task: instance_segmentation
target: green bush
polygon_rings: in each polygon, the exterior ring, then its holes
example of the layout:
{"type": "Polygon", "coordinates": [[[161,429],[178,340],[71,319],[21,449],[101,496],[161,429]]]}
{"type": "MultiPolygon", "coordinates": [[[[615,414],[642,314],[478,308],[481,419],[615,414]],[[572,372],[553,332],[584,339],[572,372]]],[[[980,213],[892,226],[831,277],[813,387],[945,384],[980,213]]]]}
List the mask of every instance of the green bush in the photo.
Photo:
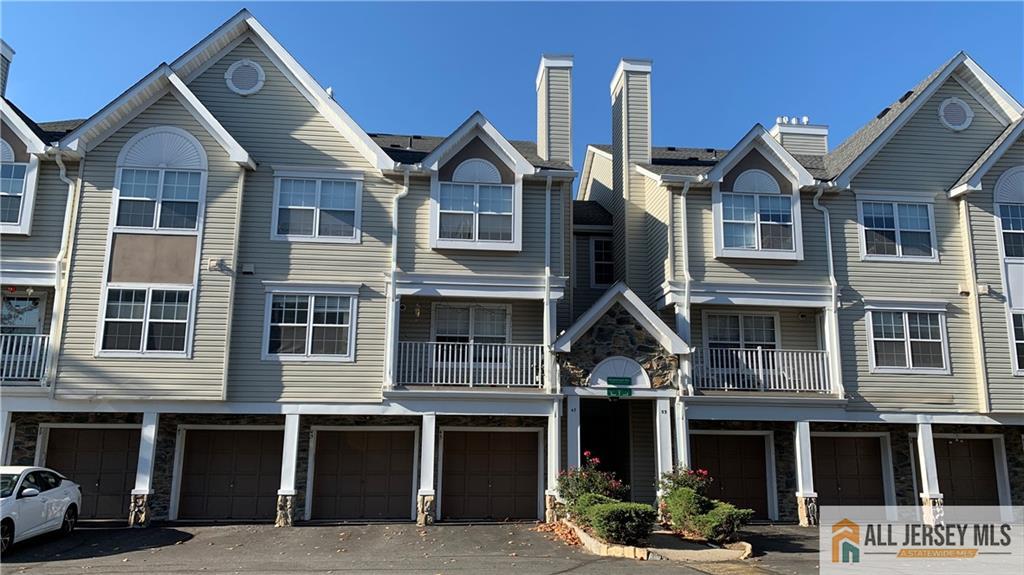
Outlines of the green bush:
{"type": "Polygon", "coordinates": [[[581,467],[562,471],[559,476],[557,482],[560,496],[567,504],[571,508],[579,498],[585,494],[599,494],[615,499],[621,499],[627,493],[629,488],[621,481],[616,478],[614,473],[598,470],[597,465],[601,464],[598,458],[591,455],[590,451],[584,451],[584,460],[581,467]]]}
{"type": "Polygon", "coordinates": [[[664,493],[670,493],[681,488],[688,488],[693,490],[700,494],[704,494],[706,488],[713,480],[706,469],[698,469],[676,468],[671,471],[662,474],[658,484],[659,490],[664,493]]]}
{"type": "Polygon", "coordinates": [[[567,506],[569,513],[576,522],[582,525],[589,525],[589,520],[587,512],[592,506],[601,504],[612,503],[617,503],[619,500],[596,493],[585,493],[577,498],[575,502],[567,506]]]}
{"type": "Polygon", "coordinates": [[[608,542],[621,544],[634,545],[646,539],[652,532],[657,515],[653,507],[645,504],[616,502],[618,503],[604,503],[591,506],[587,512],[588,523],[598,536],[608,542]]]}
{"type": "Polygon", "coordinates": [[[664,499],[665,510],[674,528],[679,529],[694,529],[690,523],[693,518],[707,513],[712,507],[712,502],[693,489],[685,487],[679,487],[667,495],[664,499]]]}
{"type": "Polygon", "coordinates": [[[753,511],[749,509],[740,509],[731,504],[719,501],[713,501],[714,505],[707,513],[691,518],[692,525],[690,529],[697,532],[706,539],[718,542],[724,542],[733,539],[735,535],[750,519],[753,515],[753,511]]]}

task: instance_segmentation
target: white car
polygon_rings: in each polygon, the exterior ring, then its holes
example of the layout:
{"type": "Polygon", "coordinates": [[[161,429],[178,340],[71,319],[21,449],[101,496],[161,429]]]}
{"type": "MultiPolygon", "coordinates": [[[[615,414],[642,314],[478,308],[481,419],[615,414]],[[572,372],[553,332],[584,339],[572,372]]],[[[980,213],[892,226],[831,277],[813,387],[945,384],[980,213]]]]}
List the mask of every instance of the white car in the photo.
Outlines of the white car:
{"type": "Polygon", "coordinates": [[[6,552],[12,544],[44,533],[59,530],[66,535],[74,529],[81,504],[81,493],[80,486],[53,470],[39,467],[3,466],[0,470],[0,552],[6,552]]]}

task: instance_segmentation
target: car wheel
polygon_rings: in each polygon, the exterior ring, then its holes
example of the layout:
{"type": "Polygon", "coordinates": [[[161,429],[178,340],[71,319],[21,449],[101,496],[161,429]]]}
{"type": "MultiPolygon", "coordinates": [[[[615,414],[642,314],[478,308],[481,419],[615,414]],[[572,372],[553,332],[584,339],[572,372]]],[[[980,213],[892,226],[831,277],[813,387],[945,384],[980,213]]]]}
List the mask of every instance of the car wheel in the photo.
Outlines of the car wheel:
{"type": "Polygon", "coordinates": [[[72,532],[77,522],[77,511],[74,505],[69,506],[64,515],[60,530],[62,534],[66,535],[72,532]]]}
{"type": "Polygon", "coordinates": [[[14,533],[13,523],[10,521],[4,521],[0,526],[0,553],[6,553],[13,541],[14,533]]]}

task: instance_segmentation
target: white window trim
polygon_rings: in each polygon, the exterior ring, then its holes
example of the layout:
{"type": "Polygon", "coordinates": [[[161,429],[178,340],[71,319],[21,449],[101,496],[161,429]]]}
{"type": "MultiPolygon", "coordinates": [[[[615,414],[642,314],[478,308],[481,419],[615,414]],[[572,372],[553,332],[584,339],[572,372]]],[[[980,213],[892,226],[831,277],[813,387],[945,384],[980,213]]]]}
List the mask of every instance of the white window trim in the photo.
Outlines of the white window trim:
{"type": "MultiPolygon", "coordinates": [[[[522,251],[523,187],[522,175],[517,173],[513,185],[512,241],[478,240],[480,239],[466,240],[443,238],[439,237],[440,223],[440,183],[438,171],[433,171],[431,178],[430,219],[430,249],[480,250],[489,251],[522,251]]],[[[480,184],[472,182],[443,182],[477,186],[477,191],[480,184]]]]}
{"type": "Polygon", "coordinates": [[[704,309],[701,313],[701,330],[702,344],[705,349],[709,349],[711,342],[708,327],[708,316],[736,316],[740,317],[740,349],[757,349],[744,346],[743,322],[742,316],[753,316],[772,317],[775,325],[776,340],[774,350],[783,350],[782,339],[782,330],[780,314],[778,312],[756,311],[710,310],[704,309]]]}
{"type": "Polygon", "coordinates": [[[506,344],[512,344],[512,306],[508,304],[473,303],[469,302],[440,302],[436,301],[431,303],[431,315],[430,338],[431,342],[436,342],[437,334],[436,330],[437,312],[438,307],[467,308],[470,310],[469,325],[471,342],[475,336],[474,331],[474,317],[473,308],[478,308],[501,309],[505,310],[506,320],[506,344]]]}
{"type": "Polygon", "coordinates": [[[951,375],[951,367],[947,321],[947,310],[944,302],[879,302],[865,305],[868,348],[869,372],[880,374],[920,374],[951,375]],[[936,313],[939,317],[939,322],[944,366],[940,368],[926,367],[909,367],[912,362],[911,343],[907,313],[936,313]],[[908,367],[876,366],[873,326],[873,315],[874,311],[901,313],[903,318],[904,339],[905,349],[908,367]]]}
{"type": "Polygon", "coordinates": [[[614,282],[614,243],[611,237],[590,236],[588,244],[589,248],[590,288],[595,289],[602,289],[610,287],[614,282]],[[605,241],[613,243],[613,258],[611,262],[613,266],[613,282],[606,284],[596,282],[596,262],[595,257],[597,241],[605,241]]]}
{"type": "MultiPolygon", "coordinates": [[[[1013,314],[1024,314],[1024,308],[1012,308],[1009,300],[1010,286],[1007,276],[1007,263],[1024,263],[1024,258],[1006,256],[1004,237],[1004,231],[1002,225],[1001,208],[1006,202],[995,202],[993,206],[995,229],[997,239],[1000,273],[1001,283],[1005,301],[1004,305],[1008,339],[1010,350],[1011,374],[1015,377],[1024,377],[1024,369],[1018,368],[1018,357],[1013,322],[1013,314]]],[[[1006,171],[1003,175],[1018,171],[1024,170],[1024,166],[1017,166],[1006,171]]],[[[997,183],[996,189],[1000,188],[997,183]]]]}
{"type": "MultiPolygon", "coordinates": [[[[755,193],[744,191],[721,191],[721,182],[715,182],[712,187],[712,200],[714,251],[715,259],[724,258],[757,259],[799,261],[804,260],[804,252],[802,238],[802,210],[801,199],[798,185],[795,181],[789,180],[793,190],[790,194],[780,190],[779,195],[768,192],[755,193]],[[791,197],[793,245],[793,250],[773,250],[754,248],[725,248],[724,243],[724,230],[722,200],[722,193],[733,194],[748,194],[755,197],[777,195],[791,197]]],[[[758,243],[760,243],[760,234],[759,211],[755,201],[755,224],[758,243]]]]}
{"type": "Polygon", "coordinates": [[[111,228],[113,233],[198,236],[203,228],[206,203],[207,171],[193,168],[169,168],[134,166],[118,166],[115,177],[111,210],[111,228]],[[158,225],[162,210],[164,177],[167,171],[178,172],[198,172],[200,177],[196,227],[191,229],[185,228],[163,228],[158,225]],[[134,198],[124,198],[129,201],[153,201],[155,205],[154,209],[153,224],[147,227],[121,226],[117,224],[121,198],[120,194],[122,174],[125,170],[158,171],[157,196],[156,200],[146,200],[134,198]]]}
{"type": "Polygon", "coordinates": [[[940,257],[937,243],[936,224],[934,212],[934,195],[929,193],[916,195],[887,195],[883,192],[867,192],[857,192],[857,226],[858,230],[860,261],[902,262],[913,263],[940,263],[940,257]],[[902,247],[900,243],[899,204],[914,204],[927,206],[930,228],[931,256],[920,256],[888,255],[868,254],[866,246],[866,232],[863,207],[865,202],[872,203],[887,203],[893,206],[897,250],[902,253],[902,247]]]}
{"type": "Polygon", "coordinates": [[[179,358],[190,359],[192,355],[195,323],[197,291],[193,284],[169,284],[135,283],[126,282],[122,283],[111,282],[103,284],[98,314],[97,328],[95,342],[95,357],[124,358],[179,358]],[[106,320],[106,310],[108,298],[108,293],[111,289],[134,290],[146,290],[145,307],[143,317],[143,330],[141,342],[141,351],[119,350],[103,350],[103,336],[106,320]],[[150,309],[152,293],[155,290],[182,291],[189,292],[188,316],[186,324],[185,347],[184,351],[146,351],[145,347],[147,342],[150,322],[150,309]]]}
{"type": "Polygon", "coordinates": [[[1024,369],[1018,367],[1020,359],[1018,356],[1013,321],[1013,315],[1024,315],[1024,310],[1012,310],[1008,308],[1006,316],[1009,324],[1009,340],[1010,348],[1011,370],[1013,376],[1020,377],[1024,377],[1024,369]]]}
{"type": "MultiPolygon", "coordinates": [[[[288,363],[296,362],[301,363],[319,362],[336,363],[354,363],[356,355],[357,315],[360,285],[314,284],[300,284],[280,282],[265,282],[265,304],[261,350],[261,360],[288,363]],[[320,296],[327,295],[344,296],[350,298],[349,340],[347,353],[343,355],[288,354],[272,354],[267,351],[270,337],[272,300],[274,295],[320,296]]],[[[308,312],[309,318],[307,324],[307,350],[312,336],[312,318],[313,310],[312,302],[308,312]]]]}
{"type": "Polygon", "coordinates": [[[319,167],[275,167],[272,218],[270,236],[271,240],[291,242],[361,244],[361,229],[363,176],[361,172],[346,170],[335,170],[319,167]],[[280,202],[280,186],[282,179],[304,179],[316,181],[317,206],[313,208],[304,208],[314,210],[313,235],[278,234],[278,225],[280,202]],[[354,232],[352,237],[319,236],[319,225],[321,209],[319,203],[322,184],[324,180],[345,181],[354,182],[356,187],[355,198],[354,232]]]}
{"type": "MultiPolygon", "coordinates": [[[[39,157],[31,155],[27,164],[21,199],[19,218],[18,223],[6,223],[0,224],[0,234],[31,235],[31,231],[37,187],[39,167],[39,157]]],[[[26,164],[22,162],[14,162],[18,164],[26,164]]]]}

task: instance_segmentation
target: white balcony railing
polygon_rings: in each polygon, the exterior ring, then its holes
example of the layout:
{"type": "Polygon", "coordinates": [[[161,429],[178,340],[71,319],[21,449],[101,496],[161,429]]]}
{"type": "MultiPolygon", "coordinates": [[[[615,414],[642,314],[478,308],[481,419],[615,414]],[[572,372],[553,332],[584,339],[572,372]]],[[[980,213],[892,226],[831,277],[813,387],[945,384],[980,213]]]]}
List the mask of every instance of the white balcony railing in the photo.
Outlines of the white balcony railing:
{"type": "Polygon", "coordinates": [[[715,348],[705,348],[693,349],[693,378],[695,388],[699,390],[781,392],[806,392],[828,394],[833,392],[830,380],[828,351],[781,350],[760,348],[749,349],[715,348]]]}
{"type": "Polygon", "coordinates": [[[397,371],[395,381],[399,385],[539,387],[544,386],[544,353],[542,344],[486,344],[406,341],[398,343],[397,371]]]}
{"type": "Polygon", "coordinates": [[[0,336],[0,381],[7,383],[19,383],[38,382],[44,378],[46,369],[49,335],[21,334],[5,334],[0,336]]]}

